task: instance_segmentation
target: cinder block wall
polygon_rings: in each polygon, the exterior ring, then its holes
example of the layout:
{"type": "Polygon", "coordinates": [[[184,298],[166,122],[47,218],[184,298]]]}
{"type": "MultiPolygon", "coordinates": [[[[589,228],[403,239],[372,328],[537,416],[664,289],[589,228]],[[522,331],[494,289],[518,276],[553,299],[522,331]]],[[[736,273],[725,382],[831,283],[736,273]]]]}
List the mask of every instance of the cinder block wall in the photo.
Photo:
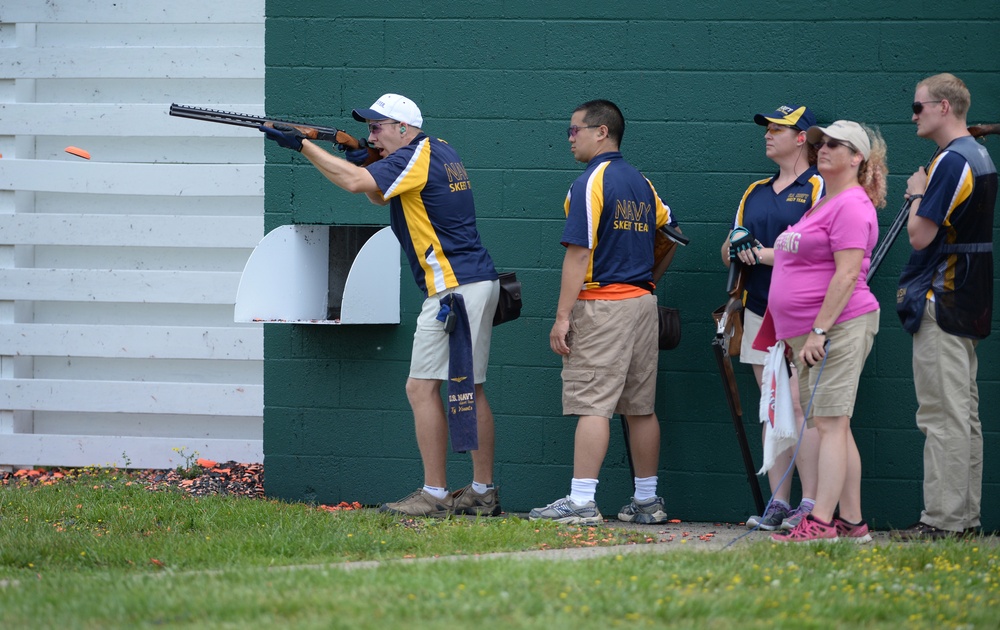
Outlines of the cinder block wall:
{"type": "MultiPolygon", "coordinates": [[[[843,117],[878,125],[888,141],[891,176],[888,206],[879,219],[884,229],[899,210],[906,179],[935,149],[915,135],[909,111],[915,81],[934,72],[953,71],[968,83],[974,96],[970,122],[996,122],[1000,90],[995,32],[1000,31],[1000,4],[984,0],[935,9],[906,2],[819,2],[790,17],[730,1],[721,9],[681,2],[480,2],[457,5],[426,1],[337,3],[321,8],[289,0],[267,0],[266,105],[270,116],[316,121],[364,134],[349,112],[390,90],[411,96],[423,109],[426,131],[455,145],[472,177],[482,237],[501,270],[516,270],[524,285],[525,312],[519,321],[496,328],[487,391],[499,428],[496,474],[506,510],[524,511],[568,493],[575,419],[561,417],[559,359],[548,347],[563,248],[559,245],[564,195],[581,168],[569,153],[565,133],[572,108],[589,98],[612,98],[628,118],[622,151],[650,178],[692,239],[658,290],[661,302],[682,310],[683,339],[679,349],[661,354],[657,409],[663,428],[660,482],[671,515],[688,520],[743,520],[753,507],[711,346],[711,311],[724,301],[725,276],[717,251],[745,185],[772,172],[752,115],[786,101],[807,102],[824,124],[843,117]]],[[[404,263],[401,326],[265,326],[265,446],[268,495],[292,500],[381,502],[398,498],[420,485],[422,473],[403,385],[420,296],[404,263]]],[[[864,463],[864,506],[875,526],[909,525],[921,506],[922,437],[915,428],[909,336],[900,330],[894,311],[895,281],[909,246],[900,239],[873,284],[882,306],[882,329],[866,368],[853,425],[864,463]]],[[[297,154],[267,146],[266,227],[292,223],[388,223],[386,210],[333,187],[297,154]]],[[[982,416],[987,433],[984,525],[1000,527],[1000,457],[996,408],[1000,401],[995,336],[980,344],[982,416]]],[[[609,515],[629,498],[631,484],[617,417],[597,499],[609,515]]],[[[738,365],[747,430],[759,462],[758,395],[749,370],[738,365]]],[[[466,484],[472,474],[466,456],[452,456],[448,476],[453,488],[466,484]]],[[[1000,140],[988,141],[995,157],[1000,156],[1000,140]]]]}

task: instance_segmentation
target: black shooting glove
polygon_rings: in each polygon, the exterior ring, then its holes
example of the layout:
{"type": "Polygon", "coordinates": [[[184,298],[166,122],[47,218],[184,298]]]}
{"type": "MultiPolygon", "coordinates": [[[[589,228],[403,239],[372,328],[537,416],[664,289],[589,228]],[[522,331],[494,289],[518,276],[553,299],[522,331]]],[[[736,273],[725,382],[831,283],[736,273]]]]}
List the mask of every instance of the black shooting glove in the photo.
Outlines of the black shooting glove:
{"type": "Polygon", "coordinates": [[[336,144],[336,148],[340,151],[344,152],[344,156],[346,160],[358,166],[363,166],[368,157],[369,153],[367,147],[360,147],[356,149],[348,149],[346,145],[340,144],[336,144]]]}
{"type": "Polygon", "coordinates": [[[750,250],[754,257],[755,263],[759,261],[755,250],[763,249],[762,244],[753,237],[746,228],[739,226],[731,232],[730,239],[729,256],[730,260],[737,260],[739,252],[750,250]]]}
{"type": "Polygon", "coordinates": [[[265,133],[266,137],[276,142],[279,146],[301,152],[302,148],[302,140],[306,137],[293,127],[284,124],[276,123],[273,127],[264,125],[259,126],[259,130],[265,133]]]}

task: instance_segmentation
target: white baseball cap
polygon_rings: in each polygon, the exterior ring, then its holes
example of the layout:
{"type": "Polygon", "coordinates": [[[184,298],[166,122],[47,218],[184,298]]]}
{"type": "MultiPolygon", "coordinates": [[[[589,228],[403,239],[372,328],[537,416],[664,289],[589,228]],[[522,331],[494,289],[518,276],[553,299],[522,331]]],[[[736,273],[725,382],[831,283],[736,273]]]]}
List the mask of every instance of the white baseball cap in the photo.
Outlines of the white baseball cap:
{"type": "Polygon", "coordinates": [[[818,143],[824,135],[834,139],[847,142],[863,155],[866,161],[870,157],[871,147],[869,136],[861,125],[853,121],[839,120],[826,127],[812,126],[807,130],[807,140],[813,144],[818,143]]]}
{"type": "Polygon", "coordinates": [[[386,93],[378,99],[367,109],[354,109],[352,113],[354,118],[360,122],[365,122],[369,120],[390,119],[411,125],[421,129],[423,121],[422,115],[415,103],[403,96],[391,93],[386,93]]]}

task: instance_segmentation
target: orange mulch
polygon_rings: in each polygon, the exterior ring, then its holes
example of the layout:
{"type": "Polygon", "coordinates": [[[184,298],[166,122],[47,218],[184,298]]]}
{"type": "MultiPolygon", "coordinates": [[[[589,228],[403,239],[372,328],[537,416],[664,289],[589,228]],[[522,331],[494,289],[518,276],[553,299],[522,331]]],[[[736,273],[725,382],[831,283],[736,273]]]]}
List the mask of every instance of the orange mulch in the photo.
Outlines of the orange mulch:
{"type": "Polygon", "coordinates": [[[52,468],[24,469],[13,472],[0,471],[0,486],[23,485],[51,485],[67,480],[105,479],[109,475],[125,479],[127,484],[140,484],[152,491],[161,491],[179,488],[193,495],[229,495],[259,498],[264,496],[264,473],[262,464],[243,464],[232,461],[220,464],[210,460],[199,459],[197,466],[187,470],[170,469],[166,470],[151,469],[138,470],[80,468],[52,468]]]}
{"type": "MultiPolygon", "coordinates": [[[[197,466],[187,470],[170,469],[166,470],[151,469],[145,470],[110,470],[112,475],[120,474],[128,485],[141,484],[151,491],[164,491],[178,489],[195,496],[219,495],[238,496],[256,499],[265,497],[264,486],[264,469],[262,464],[248,464],[231,461],[220,463],[206,459],[197,459],[197,466]]],[[[25,485],[29,486],[50,485],[73,479],[84,479],[108,474],[108,470],[61,468],[24,469],[13,472],[0,471],[0,486],[12,486],[25,485]]],[[[321,505],[316,508],[332,512],[363,509],[359,502],[342,502],[336,505],[321,505]]]]}

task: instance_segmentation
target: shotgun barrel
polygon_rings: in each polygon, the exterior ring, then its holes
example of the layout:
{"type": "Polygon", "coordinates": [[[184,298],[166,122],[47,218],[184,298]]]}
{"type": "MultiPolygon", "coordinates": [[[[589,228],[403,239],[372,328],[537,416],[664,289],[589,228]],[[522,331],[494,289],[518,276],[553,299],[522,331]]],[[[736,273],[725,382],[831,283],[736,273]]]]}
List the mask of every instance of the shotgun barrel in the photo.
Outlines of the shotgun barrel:
{"type": "Polygon", "coordinates": [[[232,112],[223,111],[177,104],[170,104],[169,115],[179,117],[258,129],[262,126],[286,125],[294,128],[307,138],[314,141],[328,141],[342,145],[348,149],[368,148],[369,158],[364,164],[368,164],[380,158],[378,151],[368,145],[366,139],[358,139],[343,131],[332,127],[328,127],[232,112]]]}

